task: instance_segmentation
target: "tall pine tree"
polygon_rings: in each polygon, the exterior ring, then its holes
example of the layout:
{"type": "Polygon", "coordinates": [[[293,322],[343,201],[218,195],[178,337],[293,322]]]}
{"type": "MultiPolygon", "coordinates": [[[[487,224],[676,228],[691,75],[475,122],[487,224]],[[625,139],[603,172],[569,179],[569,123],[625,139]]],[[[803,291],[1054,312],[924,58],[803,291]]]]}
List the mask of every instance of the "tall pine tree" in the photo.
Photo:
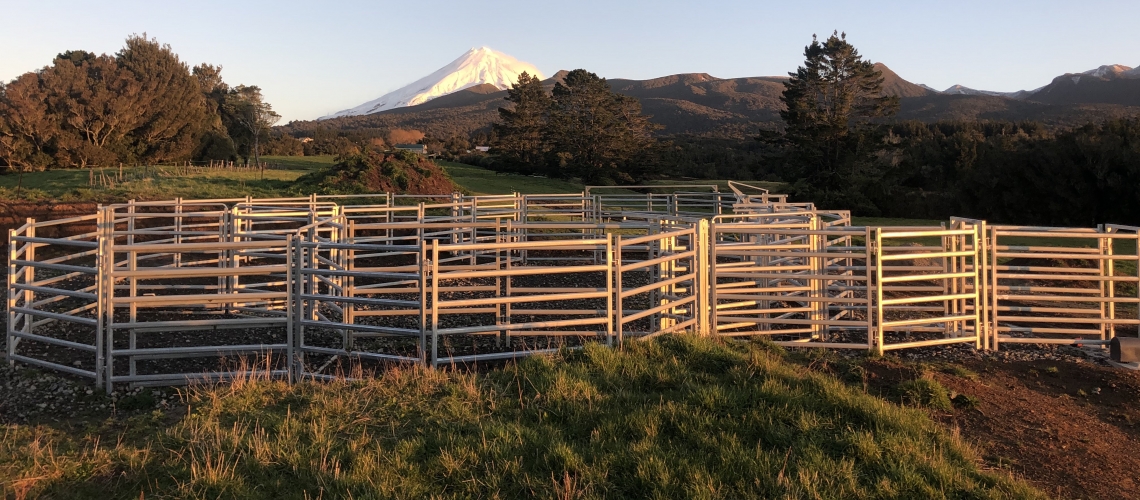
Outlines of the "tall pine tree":
{"type": "Polygon", "coordinates": [[[781,99],[787,108],[780,113],[787,127],[784,137],[789,146],[788,164],[792,168],[791,177],[801,179],[794,188],[795,194],[824,206],[846,206],[859,209],[867,204],[861,190],[866,188],[866,181],[874,178],[874,156],[883,149],[881,138],[876,135],[872,120],[893,115],[898,109],[898,97],[882,95],[883,76],[870,62],[864,60],[843,34],[834,34],[821,44],[813,34],[813,42],[805,48],[805,64],[789,76],[781,99]]]}
{"type": "Polygon", "coordinates": [[[543,135],[549,116],[551,100],[538,78],[523,72],[509,90],[506,100],[514,105],[510,108],[499,108],[500,122],[493,125],[497,138],[490,153],[498,155],[498,159],[509,170],[531,173],[543,171],[547,149],[543,135]]]}

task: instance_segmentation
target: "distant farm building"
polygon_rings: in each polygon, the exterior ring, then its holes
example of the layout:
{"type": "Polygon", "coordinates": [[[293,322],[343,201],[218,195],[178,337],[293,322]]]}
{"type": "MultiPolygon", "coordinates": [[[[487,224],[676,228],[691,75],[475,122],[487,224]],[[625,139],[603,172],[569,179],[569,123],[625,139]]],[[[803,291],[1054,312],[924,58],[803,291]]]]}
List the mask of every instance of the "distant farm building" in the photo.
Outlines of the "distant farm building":
{"type": "Polygon", "coordinates": [[[427,155],[427,149],[426,145],[420,144],[398,144],[394,146],[396,150],[401,150],[410,151],[419,154],[427,155]]]}

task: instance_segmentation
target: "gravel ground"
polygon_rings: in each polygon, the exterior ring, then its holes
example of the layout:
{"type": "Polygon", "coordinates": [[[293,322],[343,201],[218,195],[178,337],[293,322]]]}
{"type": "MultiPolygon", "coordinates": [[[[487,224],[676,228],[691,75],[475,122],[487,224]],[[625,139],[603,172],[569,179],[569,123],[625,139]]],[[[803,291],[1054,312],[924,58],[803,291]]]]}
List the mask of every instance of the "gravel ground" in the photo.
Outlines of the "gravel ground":
{"type": "Polygon", "coordinates": [[[18,365],[14,367],[5,362],[0,369],[0,424],[23,423],[46,423],[67,421],[125,417],[157,410],[168,410],[179,404],[176,388],[150,388],[120,389],[108,395],[101,390],[94,388],[90,380],[33,369],[18,365]]]}

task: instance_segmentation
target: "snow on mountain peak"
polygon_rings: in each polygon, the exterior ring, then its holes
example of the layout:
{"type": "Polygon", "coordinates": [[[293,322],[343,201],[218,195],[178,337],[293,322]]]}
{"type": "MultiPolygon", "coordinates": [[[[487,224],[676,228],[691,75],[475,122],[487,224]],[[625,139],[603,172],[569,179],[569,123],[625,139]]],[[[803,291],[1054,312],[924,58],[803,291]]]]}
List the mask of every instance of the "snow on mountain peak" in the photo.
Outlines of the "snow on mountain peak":
{"type": "Polygon", "coordinates": [[[500,89],[507,89],[518,80],[519,75],[525,72],[540,79],[544,78],[541,72],[531,64],[520,61],[511,56],[483,46],[471,49],[454,61],[427,76],[399,89],[356,107],[340,111],[320,119],[371,114],[391,109],[421,104],[432,99],[482,84],[490,84],[500,89]]]}
{"type": "Polygon", "coordinates": [[[1115,64],[1113,65],[1103,65],[1095,69],[1083,72],[1082,74],[1092,76],[1098,78],[1104,78],[1110,76],[1115,76],[1128,75],[1132,70],[1132,68],[1124,65],[1115,64]]]}

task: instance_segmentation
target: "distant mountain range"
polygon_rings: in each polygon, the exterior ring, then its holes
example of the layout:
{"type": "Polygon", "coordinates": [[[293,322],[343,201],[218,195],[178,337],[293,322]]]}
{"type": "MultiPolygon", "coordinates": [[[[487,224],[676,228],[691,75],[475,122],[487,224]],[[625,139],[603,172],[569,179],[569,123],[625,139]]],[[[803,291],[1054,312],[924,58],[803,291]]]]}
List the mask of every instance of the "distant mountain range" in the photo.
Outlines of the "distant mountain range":
{"type": "MultiPolygon", "coordinates": [[[[1071,125],[1113,117],[1140,114],[1140,70],[1121,65],[1103,66],[1093,70],[1057,76],[1050,84],[1031,91],[1001,92],[978,90],[956,85],[942,91],[909,82],[880,62],[875,65],[884,75],[884,93],[901,97],[901,108],[897,119],[925,121],[958,120],[1036,120],[1052,125],[1071,125]]],[[[404,88],[363,105],[325,117],[319,124],[339,128],[414,128],[440,138],[487,128],[498,117],[497,109],[504,105],[505,91],[521,71],[542,75],[533,66],[486,48],[474,49],[442,69],[404,88]]],[[[704,73],[691,73],[644,80],[608,79],[614,91],[640,99],[643,111],[662,127],[663,135],[687,134],[747,137],[779,123],[784,76],[721,79],[704,73]]],[[[564,70],[543,81],[549,88],[565,76],[564,70]]],[[[289,126],[306,129],[304,121],[289,126]]]]}

